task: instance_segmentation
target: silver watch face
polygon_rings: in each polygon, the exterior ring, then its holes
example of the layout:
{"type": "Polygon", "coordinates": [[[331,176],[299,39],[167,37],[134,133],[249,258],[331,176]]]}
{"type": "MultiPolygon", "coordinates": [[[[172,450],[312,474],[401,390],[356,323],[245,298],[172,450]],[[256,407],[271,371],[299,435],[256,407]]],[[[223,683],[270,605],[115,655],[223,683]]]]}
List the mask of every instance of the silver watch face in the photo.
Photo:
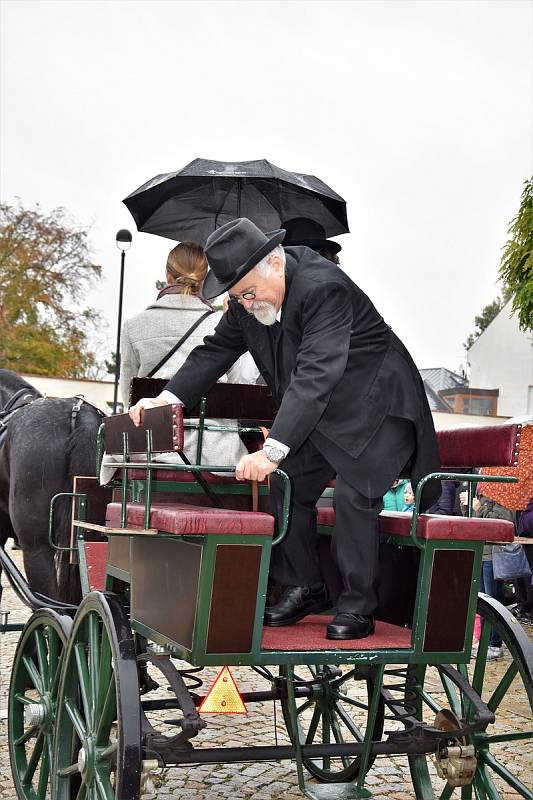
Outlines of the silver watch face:
{"type": "Polygon", "coordinates": [[[265,447],[264,450],[267,456],[268,460],[274,463],[277,463],[283,460],[284,454],[282,450],[278,448],[272,447],[265,447]]]}

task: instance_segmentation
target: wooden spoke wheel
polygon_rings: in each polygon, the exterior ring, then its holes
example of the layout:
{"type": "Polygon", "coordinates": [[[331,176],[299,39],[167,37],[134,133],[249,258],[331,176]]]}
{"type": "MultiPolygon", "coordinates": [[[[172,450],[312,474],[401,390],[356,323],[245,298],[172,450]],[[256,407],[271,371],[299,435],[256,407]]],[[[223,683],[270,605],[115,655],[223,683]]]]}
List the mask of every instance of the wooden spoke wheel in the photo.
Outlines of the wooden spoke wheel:
{"type": "MultiPolygon", "coordinates": [[[[287,698],[281,700],[283,716],[291,741],[296,741],[296,735],[302,745],[362,742],[369,722],[369,703],[374,683],[371,679],[355,679],[357,670],[349,666],[340,667],[343,675],[338,675],[335,667],[331,668],[326,665],[295,667],[295,687],[298,681],[308,682],[311,690],[310,695],[296,700],[297,731],[294,730],[287,698]]],[[[360,756],[337,756],[312,759],[304,757],[303,762],[306,768],[315,778],[324,783],[350,782],[358,777],[360,769],[360,756]]],[[[373,740],[380,741],[383,732],[384,718],[384,704],[380,698],[374,725],[373,740]]],[[[287,672],[285,667],[280,667],[280,674],[286,678],[287,672]]]]}
{"type": "MultiPolygon", "coordinates": [[[[417,799],[428,800],[460,797],[464,800],[498,800],[506,797],[533,799],[533,783],[531,767],[533,760],[533,645],[516,619],[498,602],[481,594],[478,601],[478,613],[482,620],[482,631],[477,655],[468,666],[462,666],[458,669],[495,715],[495,722],[485,730],[467,737],[467,744],[474,745],[477,766],[471,783],[461,787],[453,787],[436,777],[431,780],[426,756],[412,756],[409,762],[417,799]],[[496,630],[503,641],[505,655],[497,662],[486,661],[491,629],[496,630]]],[[[417,715],[431,723],[440,708],[449,708],[459,720],[470,721],[471,713],[468,701],[461,689],[440,669],[417,667],[417,715]]]]}
{"type": "Polygon", "coordinates": [[[55,800],[138,800],[140,793],[141,759],[141,734],[139,693],[135,647],[128,619],[118,600],[114,596],[93,592],[85,597],[76,614],[66,649],[59,691],[55,746],[55,800]]]}
{"type": "Polygon", "coordinates": [[[9,692],[8,733],[10,758],[13,778],[18,797],[24,800],[52,800],[51,780],[53,759],[53,746],[59,681],[65,648],[72,622],[68,617],[60,616],[51,610],[39,610],[30,618],[21,635],[14,658],[9,692]]]}

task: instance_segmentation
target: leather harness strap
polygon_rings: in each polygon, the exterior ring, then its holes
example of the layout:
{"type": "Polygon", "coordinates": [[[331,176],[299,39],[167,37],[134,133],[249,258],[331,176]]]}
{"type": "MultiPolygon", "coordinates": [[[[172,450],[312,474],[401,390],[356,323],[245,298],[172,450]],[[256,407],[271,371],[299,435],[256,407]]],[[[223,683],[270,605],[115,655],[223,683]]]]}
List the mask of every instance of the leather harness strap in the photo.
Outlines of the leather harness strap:
{"type": "Polygon", "coordinates": [[[29,405],[40,396],[40,393],[37,397],[24,387],[16,392],[6,403],[4,407],[0,412],[0,440],[2,440],[7,432],[8,424],[9,421],[15,413],[25,406],[29,405]]]}
{"type": "MultiPolygon", "coordinates": [[[[14,394],[7,402],[2,410],[0,410],[0,437],[7,432],[8,423],[14,414],[22,408],[31,404],[38,399],[45,399],[40,394],[36,395],[29,390],[23,387],[14,394]]],[[[83,395],[75,395],[75,402],[71,410],[70,423],[70,432],[72,433],[75,429],[77,417],[84,402],[92,406],[103,417],[107,415],[91,403],[85,400],[83,395]]]]}

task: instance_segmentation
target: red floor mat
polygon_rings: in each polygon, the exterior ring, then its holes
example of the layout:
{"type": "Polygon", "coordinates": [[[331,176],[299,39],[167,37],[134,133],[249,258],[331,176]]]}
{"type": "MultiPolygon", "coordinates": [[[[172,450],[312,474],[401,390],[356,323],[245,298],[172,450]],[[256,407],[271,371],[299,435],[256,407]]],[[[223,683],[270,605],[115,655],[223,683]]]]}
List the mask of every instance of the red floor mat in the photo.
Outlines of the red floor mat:
{"type": "Polygon", "coordinates": [[[326,626],[333,617],[327,616],[310,615],[294,625],[283,627],[263,627],[262,650],[295,651],[334,650],[349,650],[356,651],[365,650],[407,648],[411,648],[411,630],[406,628],[379,621],[375,622],[375,633],[371,636],[362,639],[352,640],[332,640],[326,639],[326,626]]]}

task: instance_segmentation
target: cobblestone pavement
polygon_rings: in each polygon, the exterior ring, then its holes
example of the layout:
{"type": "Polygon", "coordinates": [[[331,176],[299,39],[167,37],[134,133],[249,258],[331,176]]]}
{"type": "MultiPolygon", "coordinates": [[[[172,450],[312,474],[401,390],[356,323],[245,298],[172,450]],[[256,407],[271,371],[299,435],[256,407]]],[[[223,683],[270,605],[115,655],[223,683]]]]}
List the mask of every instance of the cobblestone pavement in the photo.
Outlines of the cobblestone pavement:
{"type": "MultiPolygon", "coordinates": [[[[292,762],[212,765],[172,770],[156,778],[159,786],[156,800],[214,800],[220,798],[253,798],[257,800],[290,800],[303,797],[298,788],[295,766],[292,762]]],[[[272,745],[276,743],[272,703],[258,703],[251,707],[247,716],[209,715],[207,728],[200,735],[203,744],[210,746],[272,745]]],[[[7,708],[10,671],[19,633],[0,634],[0,800],[16,800],[9,764],[7,733],[7,708]]],[[[406,757],[383,757],[377,759],[368,775],[366,784],[374,799],[410,800],[415,797],[406,757]]],[[[529,709],[521,683],[516,678],[500,707],[496,724],[491,732],[497,734],[512,729],[518,731],[531,728],[529,709]]],[[[531,744],[518,741],[495,746],[498,757],[527,785],[532,788],[533,749],[531,744]]],[[[268,688],[267,682],[247,667],[233,670],[241,692],[268,688]]],[[[10,588],[4,588],[3,610],[12,610],[9,622],[24,622],[30,614],[19,602],[10,588]]],[[[488,684],[486,699],[509,667],[511,660],[508,654],[487,666],[488,684]]],[[[448,706],[435,670],[428,672],[427,687],[443,705],[448,706]]],[[[279,702],[276,706],[278,743],[288,743],[279,702]]],[[[521,796],[495,778],[495,783],[503,800],[512,800],[521,796]]],[[[443,783],[436,776],[434,766],[429,764],[437,798],[443,789],[443,783]]],[[[210,685],[218,670],[213,668],[205,670],[202,676],[206,686],[210,685]]],[[[364,684],[359,681],[355,687],[351,682],[350,695],[363,697],[364,684]]],[[[20,553],[16,551],[13,555],[20,566],[20,553]]],[[[459,789],[451,797],[460,797],[459,789]]],[[[5,575],[1,582],[6,586],[5,575]]]]}

